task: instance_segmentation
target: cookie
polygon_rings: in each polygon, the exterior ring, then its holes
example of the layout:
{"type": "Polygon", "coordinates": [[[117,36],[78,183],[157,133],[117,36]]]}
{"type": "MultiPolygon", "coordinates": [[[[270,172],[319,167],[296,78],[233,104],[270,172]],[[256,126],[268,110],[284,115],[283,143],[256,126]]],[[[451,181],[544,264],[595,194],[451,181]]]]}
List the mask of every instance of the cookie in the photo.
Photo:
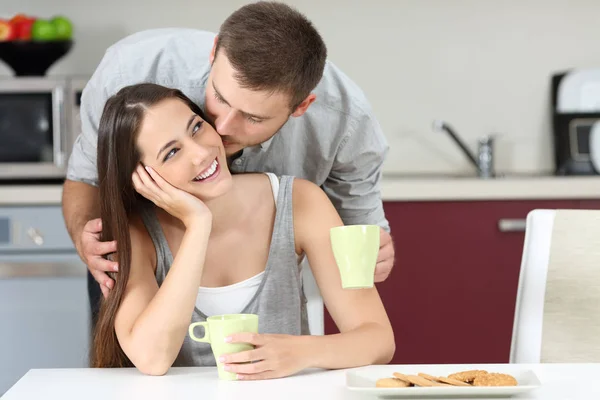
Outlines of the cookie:
{"type": "Polygon", "coordinates": [[[383,378],[376,381],[376,387],[386,388],[405,387],[409,387],[411,383],[395,378],[383,378]]]}
{"type": "Polygon", "coordinates": [[[469,371],[464,371],[448,375],[448,379],[449,378],[461,381],[468,383],[472,383],[477,376],[484,375],[488,373],[487,371],[483,370],[467,370],[469,371]]]}
{"type": "Polygon", "coordinates": [[[417,375],[429,380],[434,381],[440,381],[435,377],[434,376],[424,373],[418,373],[417,375]]]}
{"type": "Polygon", "coordinates": [[[480,375],[474,379],[473,384],[475,386],[517,386],[517,380],[512,376],[507,374],[497,373],[490,373],[486,374],[480,375]]]}
{"type": "Polygon", "coordinates": [[[393,374],[396,379],[399,379],[404,381],[410,384],[410,382],[407,377],[406,375],[396,372],[393,373],[393,374]]]}
{"type": "Polygon", "coordinates": [[[435,378],[440,382],[449,384],[453,386],[472,386],[471,384],[455,379],[444,377],[439,377],[435,378]]]}
{"type": "Polygon", "coordinates": [[[392,374],[397,378],[409,382],[414,385],[423,387],[442,386],[446,386],[448,385],[433,381],[432,381],[421,376],[413,375],[406,375],[396,372],[392,374]]]}

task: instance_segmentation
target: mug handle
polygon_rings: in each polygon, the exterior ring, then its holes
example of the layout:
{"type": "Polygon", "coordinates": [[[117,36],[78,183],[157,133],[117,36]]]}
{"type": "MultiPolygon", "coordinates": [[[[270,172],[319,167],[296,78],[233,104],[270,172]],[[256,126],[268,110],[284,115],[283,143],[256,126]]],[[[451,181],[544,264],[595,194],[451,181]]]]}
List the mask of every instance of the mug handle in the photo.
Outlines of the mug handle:
{"type": "Polygon", "coordinates": [[[210,340],[208,326],[207,322],[202,321],[204,322],[198,322],[190,324],[188,331],[191,338],[193,340],[197,342],[203,342],[210,343],[210,340]],[[194,333],[194,328],[197,326],[203,326],[204,328],[204,336],[200,338],[196,337],[194,333]]]}

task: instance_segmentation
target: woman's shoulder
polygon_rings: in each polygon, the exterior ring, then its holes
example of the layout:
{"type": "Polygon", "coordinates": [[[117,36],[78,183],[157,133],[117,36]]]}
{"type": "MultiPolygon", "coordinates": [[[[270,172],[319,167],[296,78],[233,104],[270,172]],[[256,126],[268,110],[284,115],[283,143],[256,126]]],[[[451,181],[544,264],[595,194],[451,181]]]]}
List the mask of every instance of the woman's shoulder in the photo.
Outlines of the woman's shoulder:
{"type": "Polygon", "coordinates": [[[330,213],[336,211],[327,195],[319,186],[312,182],[301,178],[294,178],[293,181],[292,197],[293,201],[293,208],[295,216],[299,216],[305,218],[318,218],[324,213],[330,213]]]}
{"type": "Polygon", "coordinates": [[[293,195],[295,201],[296,199],[301,202],[306,202],[323,201],[324,199],[328,199],[325,193],[319,186],[312,182],[308,180],[301,178],[293,178],[293,195]]]}

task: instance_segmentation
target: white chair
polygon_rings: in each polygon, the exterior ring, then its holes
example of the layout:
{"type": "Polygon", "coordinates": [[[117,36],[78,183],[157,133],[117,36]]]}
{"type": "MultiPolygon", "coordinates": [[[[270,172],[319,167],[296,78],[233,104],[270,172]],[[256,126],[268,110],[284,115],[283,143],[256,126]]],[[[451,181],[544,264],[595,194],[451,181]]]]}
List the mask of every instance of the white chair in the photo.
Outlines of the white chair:
{"type": "Polygon", "coordinates": [[[307,299],[307,309],[309,328],[311,335],[324,335],[324,307],[322,298],[306,257],[302,261],[302,273],[304,292],[307,299]]]}
{"type": "Polygon", "coordinates": [[[533,210],[527,215],[526,224],[526,229],[519,280],[511,347],[510,363],[539,363],[541,350],[544,301],[546,286],[547,267],[549,262],[552,233],[555,215],[555,210],[533,210]]]}
{"type": "Polygon", "coordinates": [[[528,214],[516,306],[510,360],[514,363],[564,362],[600,362],[600,210],[534,210],[528,214]]]}

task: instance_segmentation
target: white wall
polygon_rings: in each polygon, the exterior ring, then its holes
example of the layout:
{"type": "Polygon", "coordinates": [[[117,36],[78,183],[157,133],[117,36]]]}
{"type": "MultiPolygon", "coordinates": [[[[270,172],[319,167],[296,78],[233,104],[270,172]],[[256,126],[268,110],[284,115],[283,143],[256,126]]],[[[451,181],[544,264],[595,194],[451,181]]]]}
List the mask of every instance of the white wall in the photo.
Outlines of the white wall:
{"type": "MultiPolygon", "coordinates": [[[[499,131],[496,168],[501,171],[524,172],[552,172],[552,148],[549,118],[549,79],[553,72],[573,67],[600,66],[599,35],[600,0],[381,0],[359,1],[329,0],[295,0],[287,2],[296,6],[314,22],[326,40],[331,60],[343,68],[367,93],[392,147],[386,166],[388,172],[471,172],[472,168],[448,137],[431,131],[431,121],[436,118],[448,120],[474,149],[478,136],[499,131]]],[[[77,44],[72,53],[52,67],[50,74],[91,73],[108,45],[127,34],[152,27],[184,26],[216,31],[225,17],[247,1],[159,0],[2,0],[0,13],[8,15],[21,11],[45,17],[60,13],[70,16],[76,24],[77,44]]],[[[6,75],[10,72],[2,66],[0,74],[6,75]]]]}

